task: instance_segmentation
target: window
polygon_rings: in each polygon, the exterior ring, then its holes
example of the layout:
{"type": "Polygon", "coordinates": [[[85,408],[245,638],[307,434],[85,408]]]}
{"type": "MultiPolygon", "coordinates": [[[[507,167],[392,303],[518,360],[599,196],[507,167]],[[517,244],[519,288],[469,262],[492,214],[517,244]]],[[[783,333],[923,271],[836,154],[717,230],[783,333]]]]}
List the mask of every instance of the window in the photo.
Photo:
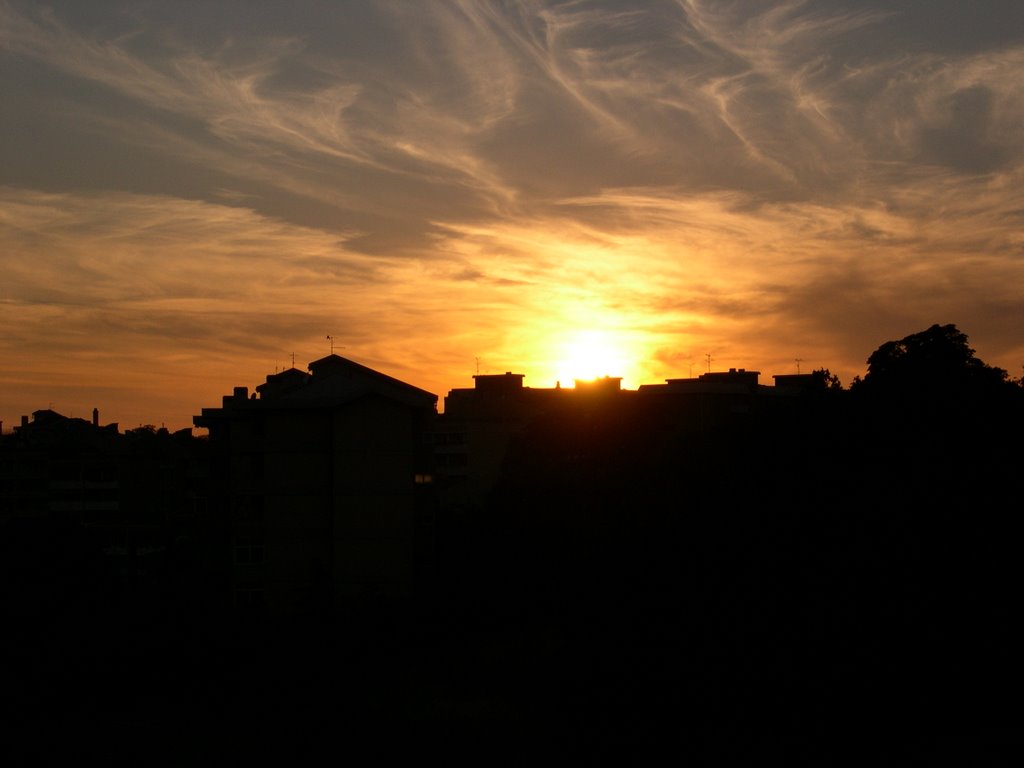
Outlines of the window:
{"type": "Polygon", "coordinates": [[[266,554],[262,530],[237,531],[235,536],[234,559],[236,564],[256,564],[265,562],[266,554]]]}
{"type": "Polygon", "coordinates": [[[262,496],[256,495],[239,495],[233,497],[232,502],[234,511],[234,515],[237,520],[244,521],[262,522],[264,518],[264,500],[262,496]]]}

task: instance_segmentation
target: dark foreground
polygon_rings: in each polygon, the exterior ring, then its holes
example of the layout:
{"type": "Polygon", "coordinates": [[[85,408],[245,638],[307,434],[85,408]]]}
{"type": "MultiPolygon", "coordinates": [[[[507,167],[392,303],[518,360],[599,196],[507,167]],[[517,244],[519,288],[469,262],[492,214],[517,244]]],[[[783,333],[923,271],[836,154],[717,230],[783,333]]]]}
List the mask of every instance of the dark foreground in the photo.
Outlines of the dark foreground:
{"type": "Polygon", "coordinates": [[[657,537],[619,530],[615,536],[551,531],[542,546],[515,529],[461,531],[460,569],[437,580],[431,594],[399,602],[375,600],[347,606],[331,618],[268,619],[200,609],[175,597],[117,612],[83,603],[25,611],[4,629],[4,704],[20,743],[17,764],[51,764],[66,759],[160,765],[288,764],[322,759],[411,757],[521,765],[549,762],[588,764],[744,764],[772,757],[803,765],[897,765],[920,761],[1003,766],[1018,746],[1020,647],[1014,629],[1016,566],[968,552],[965,538],[896,543],[889,551],[857,549],[885,534],[878,529],[856,532],[832,551],[791,542],[787,557],[762,546],[765,536],[791,536],[805,524],[786,531],[765,513],[762,527],[739,539],[725,522],[711,530],[659,530],[657,537]],[[730,546],[710,546],[728,528],[730,546]]]}

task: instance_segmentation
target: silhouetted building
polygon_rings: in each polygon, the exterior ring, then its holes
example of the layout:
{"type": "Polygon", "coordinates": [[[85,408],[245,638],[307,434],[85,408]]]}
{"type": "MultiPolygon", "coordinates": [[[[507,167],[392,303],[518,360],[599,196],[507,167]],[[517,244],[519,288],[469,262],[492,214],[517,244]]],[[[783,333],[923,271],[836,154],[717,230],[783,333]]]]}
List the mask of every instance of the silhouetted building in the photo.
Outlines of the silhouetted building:
{"type": "Polygon", "coordinates": [[[822,379],[813,375],[775,376],[776,387],[759,384],[760,371],[731,368],[727,371],[705,373],[695,378],[671,378],[660,384],[645,384],[634,390],[622,390],[620,377],[604,377],[588,381],[576,380],[574,388],[532,388],[524,386],[524,375],[511,372],[474,376],[474,387],[451,389],[445,399],[444,411],[434,429],[435,457],[439,499],[447,510],[469,510],[483,507],[501,474],[511,442],[523,434],[527,427],[542,419],[574,429],[586,424],[644,421],[650,428],[693,436],[747,424],[768,410],[778,410],[801,394],[822,386],[822,379]]]}
{"type": "Polygon", "coordinates": [[[232,551],[231,586],[235,605],[261,607],[273,614],[326,611],[355,596],[406,595],[413,591],[417,565],[430,555],[423,539],[428,534],[432,513],[430,453],[424,437],[436,410],[437,396],[334,354],[309,364],[309,374],[294,368],[269,376],[250,398],[246,387],[236,387],[219,408],[205,408],[193,423],[208,430],[215,461],[213,473],[217,487],[215,502],[228,521],[232,551]]]}
{"type": "Polygon", "coordinates": [[[193,438],[189,429],[174,434],[145,427],[120,433],[117,424],[100,426],[96,410],[91,422],[46,409],[36,411],[9,435],[0,438],[0,522],[5,548],[6,584],[18,584],[19,611],[46,611],[52,591],[61,593],[76,609],[98,614],[104,611],[160,611],[171,595],[194,601],[195,592],[185,594],[204,579],[202,509],[199,500],[206,474],[205,444],[193,438]]]}
{"type": "Polygon", "coordinates": [[[582,409],[608,410],[622,404],[633,392],[622,390],[620,377],[603,377],[592,380],[575,380],[575,388],[533,388],[523,386],[524,374],[508,373],[474,375],[474,387],[451,389],[445,399],[444,411],[434,427],[435,460],[439,499],[447,510],[472,510],[484,504],[498,477],[510,442],[536,419],[556,418],[565,413],[582,409]]]}
{"type": "Polygon", "coordinates": [[[778,393],[793,394],[798,394],[823,389],[825,384],[821,376],[813,374],[786,374],[784,375],[773,375],[775,385],[775,389],[778,393]]]}
{"type": "Polygon", "coordinates": [[[4,459],[0,471],[0,519],[14,517],[46,517],[56,513],[78,521],[95,513],[115,511],[120,508],[119,435],[116,424],[102,428],[83,419],[66,417],[50,409],[33,411],[31,422],[26,416],[4,442],[4,459]]]}
{"type": "Polygon", "coordinates": [[[682,393],[691,394],[735,394],[750,395],[757,394],[766,388],[758,384],[760,372],[731,368],[726,372],[710,372],[702,374],[696,378],[679,378],[667,379],[664,384],[652,385],[641,385],[637,391],[646,394],[665,393],[678,394],[682,393]]]}

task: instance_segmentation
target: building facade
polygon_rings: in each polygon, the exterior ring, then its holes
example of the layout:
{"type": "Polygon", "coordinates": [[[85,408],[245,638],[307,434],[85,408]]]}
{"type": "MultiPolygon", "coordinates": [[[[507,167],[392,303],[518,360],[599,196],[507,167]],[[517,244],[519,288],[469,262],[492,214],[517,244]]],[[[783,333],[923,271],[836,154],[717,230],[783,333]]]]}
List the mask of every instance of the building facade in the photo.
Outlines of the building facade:
{"type": "Polygon", "coordinates": [[[218,408],[205,408],[193,423],[207,429],[215,464],[211,473],[216,491],[213,502],[227,522],[231,551],[230,586],[235,607],[276,614],[330,612],[347,600],[367,596],[411,594],[429,559],[429,531],[433,505],[430,455],[425,436],[436,411],[437,396],[334,354],[310,363],[308,373],[294,368],[272,375],[250,395],[246,387],[237,387],[218,408]]]}

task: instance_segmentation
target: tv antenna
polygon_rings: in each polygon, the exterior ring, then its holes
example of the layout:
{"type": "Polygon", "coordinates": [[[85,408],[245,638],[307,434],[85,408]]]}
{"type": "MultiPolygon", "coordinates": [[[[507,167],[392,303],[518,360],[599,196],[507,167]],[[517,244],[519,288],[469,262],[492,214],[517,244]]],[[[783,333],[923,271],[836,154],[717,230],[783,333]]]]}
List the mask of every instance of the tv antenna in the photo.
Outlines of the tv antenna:
{"type": "Polygon", "coordinates": [[[296,353],[292,352],[290,358],[291,356],[291,362],[293,369],[295,365],[295,354],[296,353]]]}
{"type": "MultiPolygon", "coordinates": [[[[335,346],[335,339],[332,335],[327,335],[326,338],[330,343],[331,350],[331,354],[334,354],[335,346]]],[[[343,349],[347,347],[341,346],[338,348],[343,349]]]]}
{"type": "Polygon", "coordinates": [[[475,357],[475,363],[476,375],[479,375],[480,363],[480,359],[479,357],[475,357]]]}
{"type": "Polygon", "coordinates": [[[709,373],[711,372],[711,366],[712,356],[709,352],[704,356],[706,357],[708,374],[709,373]]]}
{"type": "Polygon", "coordinates": [[[801,358],[795,358],[795,360],[797,368],[797,373],[799,376],[800,372],[800,364],[805,359],[801,358]]]}

